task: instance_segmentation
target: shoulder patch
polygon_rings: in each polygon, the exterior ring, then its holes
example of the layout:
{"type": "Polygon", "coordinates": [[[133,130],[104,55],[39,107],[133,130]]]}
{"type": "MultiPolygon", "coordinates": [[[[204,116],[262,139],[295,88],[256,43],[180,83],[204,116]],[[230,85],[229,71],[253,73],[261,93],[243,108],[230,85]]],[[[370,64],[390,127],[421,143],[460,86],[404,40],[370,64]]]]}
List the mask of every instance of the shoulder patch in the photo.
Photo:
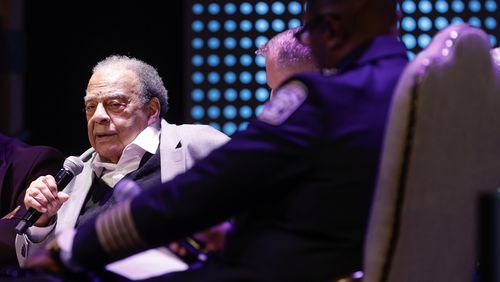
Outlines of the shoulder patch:
{"type": "Polygon", "coordinates": [[[291,82],[279,88],[276,93],[274,93],[272,98],[265,104],[262,112],[258,117],[259,120],[274,125],[279,125],[286,121],[307,98],[307,90],[305,85],[298,81],[291,81],[291,82]]]}

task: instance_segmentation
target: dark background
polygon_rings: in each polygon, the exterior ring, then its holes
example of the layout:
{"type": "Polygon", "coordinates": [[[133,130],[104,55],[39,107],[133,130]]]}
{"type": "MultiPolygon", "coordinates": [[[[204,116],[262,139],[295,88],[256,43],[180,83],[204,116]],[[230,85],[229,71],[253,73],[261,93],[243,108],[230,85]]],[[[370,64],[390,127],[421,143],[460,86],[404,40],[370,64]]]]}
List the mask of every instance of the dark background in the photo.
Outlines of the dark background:
{"type": "Polygon", "coordinates": [[[24,141],[34,145],[40,144],[54,146],[68,155],[78,155],[91,146],[87,138],[85,117],[82,109],[86,86],[93,66],[100,60],[111,54],[129,55],[141,59],[157,68],[169,92],[170,111],[168,115],[169,123],[183,123],[182,77],[183,69],[183,1],[169,1],[106,1],[25,1],[24,13],[25,57],[25,98],[24,102],[25,120],[25,130],[22,134],[24,141]]]}

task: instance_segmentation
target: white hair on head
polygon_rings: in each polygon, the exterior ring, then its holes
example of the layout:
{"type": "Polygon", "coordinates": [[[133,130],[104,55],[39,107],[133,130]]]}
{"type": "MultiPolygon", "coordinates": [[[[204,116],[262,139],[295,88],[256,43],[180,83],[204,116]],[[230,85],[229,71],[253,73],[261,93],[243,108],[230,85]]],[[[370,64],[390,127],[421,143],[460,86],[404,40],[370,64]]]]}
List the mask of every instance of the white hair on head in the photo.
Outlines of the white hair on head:
{"type": "Polygon", "coordinates": [[[280,68],[304,68],[304,66],[311,66],[313,69],[314,64],[310,48],[309,46],[300,43],[294,36],[302,27],[298,27],[286,30],[277,34],[273,37],[256,51],[256,54],[263,56],[266,58],[271,55],[276,57],[277,66],[280,68]]]}
{"type": "Polygon", "coordinates": [[[158,98],[160,103],[160,117],[161,115],[164,119],[168,110],[168,92],[165,87],[162,79],[155,68],[141,60],[123,55],[111,55],[97,63],[93,68],[92,73],[102,70],[110,68],[126,69],[134,72],[139,80],[140,83],[139,88],[139,97],[143,105],[149,101],[154,97],[158,98]]]}

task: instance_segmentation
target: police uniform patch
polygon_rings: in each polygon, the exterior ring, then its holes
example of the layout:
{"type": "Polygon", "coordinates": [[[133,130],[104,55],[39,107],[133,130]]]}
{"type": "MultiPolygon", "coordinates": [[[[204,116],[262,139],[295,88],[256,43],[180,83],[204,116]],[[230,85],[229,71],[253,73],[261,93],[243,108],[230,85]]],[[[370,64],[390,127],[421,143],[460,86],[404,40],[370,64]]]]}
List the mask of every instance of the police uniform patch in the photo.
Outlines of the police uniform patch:
{"type": "Polygon", "coordinates": [[[258,117],[259,120],[274,125],[279,125],[286,121],[289,116],[294,113],[299,106],[304,102],[307,97],[307,89],[305,85],[298,81],[292,81],[278,89],[276,93],[274,93],[272,98],[265,104],[262,112],[258,117]]]}

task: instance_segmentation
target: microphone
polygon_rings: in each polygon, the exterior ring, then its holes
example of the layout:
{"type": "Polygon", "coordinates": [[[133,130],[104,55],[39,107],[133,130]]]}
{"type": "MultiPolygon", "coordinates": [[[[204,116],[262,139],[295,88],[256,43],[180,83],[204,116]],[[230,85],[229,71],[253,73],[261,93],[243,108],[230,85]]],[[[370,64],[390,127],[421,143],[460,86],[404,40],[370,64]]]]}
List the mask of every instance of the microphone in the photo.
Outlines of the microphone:
{"type": "MultiPolygon", "coordinates": [[[[179,256],[182,260],[189,264],[195,264],[193,263],[203,262],[207,260],[207,255],[203,249],[203,244],[197,240],[191,237],[186,237],[178,241],[181,246],[186,249],[188,254],[185,256],[179,256]]],[[[140,186],[134,181],[127,178],[124,178],[115,185],[114,191],[115,199],[120,202],[133,197],[139,194],[141,190],[140,186]]]]}
{"type": "MultiPolygon", "coordinates": [[[[65,159],[63,166],[56,175],[55,178],[54,176],[59,191],[63,190],[64,187],[71,181],[73,177],[81,173],[83,169],[84,165],[83,161],[79,158],[75,156],[71,156],[65,159]]],[[[33,208],[29,208],[27,212],[23,216],[18,223],[15,228],[17,234],[21,235],[25,233],[27,229],[33,225],[40,217],[42,214],[33,208]]]]}

